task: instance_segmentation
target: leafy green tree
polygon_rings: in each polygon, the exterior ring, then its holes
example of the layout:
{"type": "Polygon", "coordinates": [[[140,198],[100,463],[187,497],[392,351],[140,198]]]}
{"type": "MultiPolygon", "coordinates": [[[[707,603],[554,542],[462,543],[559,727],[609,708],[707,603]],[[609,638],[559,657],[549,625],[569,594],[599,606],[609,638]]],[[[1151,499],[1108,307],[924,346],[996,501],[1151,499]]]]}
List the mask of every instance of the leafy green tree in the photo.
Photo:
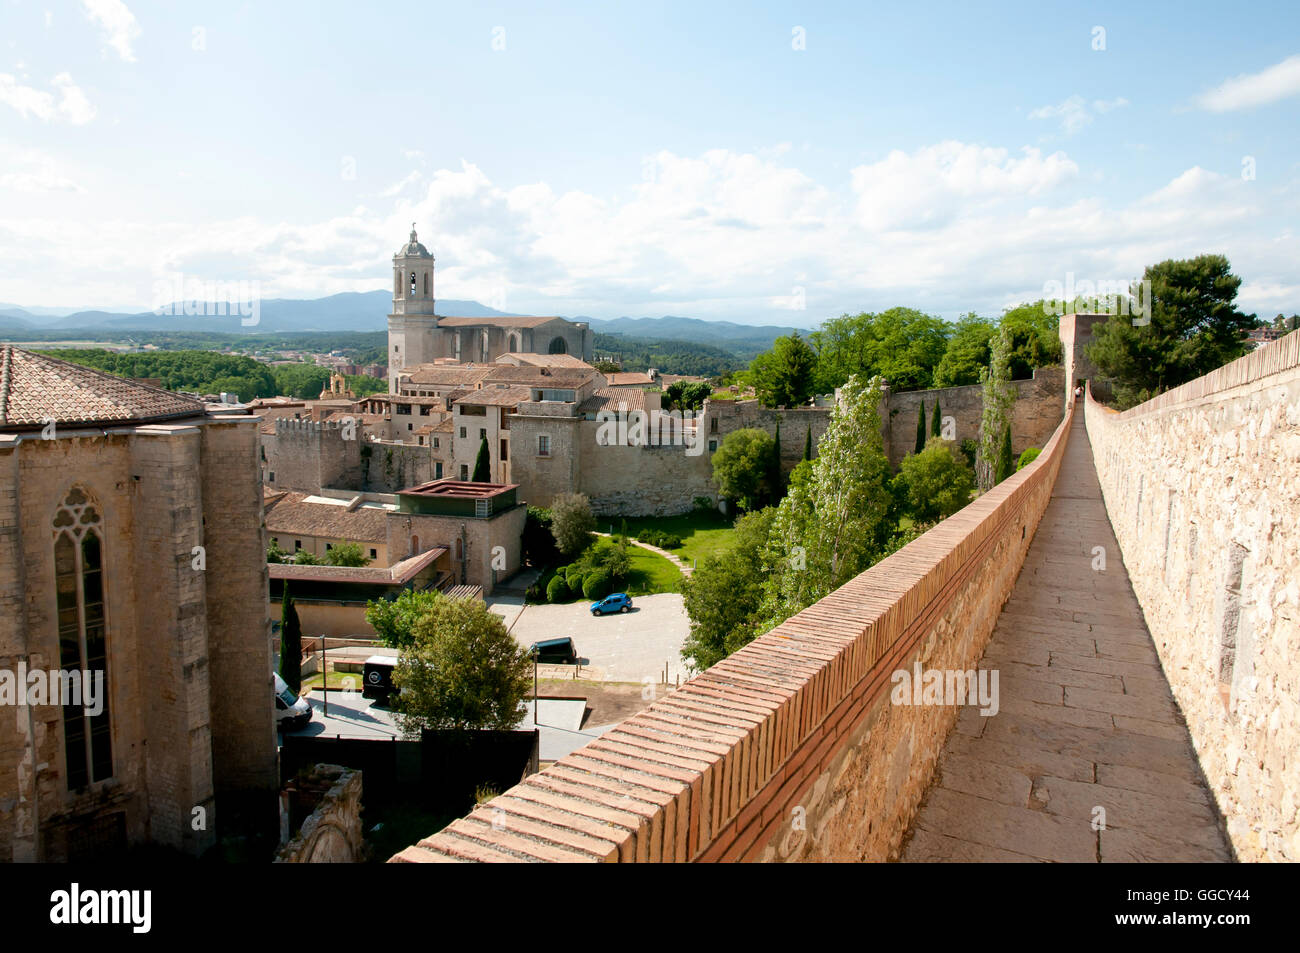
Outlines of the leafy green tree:
{"type": "Polygon", "coordinates": [[[979,450],[976,467],[977,482],[981,489],[987,489],[995,485],[1003,428],[1009,424],[1015,396],[1015,387],[1011,382],[1009,369],[1010,331],[1004,326],[990,341],[990,366],[981,372],[982,398],[982,411],[979,450]]]}
{"type": "Polygon", "coordinates": [[[990,355],[989,341],[997,332],[996,327],[990,322],[977,316],[972,312],[962,317],[952,329],[943,355],[934,373],[932,386],[939,388],[974,384],[980,382],[980,370],[988,366],[990,355]]]}
{"type": "Polygon", "coordinates": [[[999,452],[995,479],[999,484],[1014,472],[1014,462],[1012,444],[1011,425],[1007,423],[1004,429],[999,452]]]}
{"type": "Polygon", "coordinates": [[[769,507],[743,515],[736,521],[726,550],[705,556],[683,584],[685,608],[691,621],[690,633],[682,648],[682,657],[695,672],[706,669],[754,639],[760,632],[760,615],[766,574],[762,558],[777,509],[769,507]]]}
{"type": "Polygon", "coordinates": [[[487,439],[483,436],[479,449],[471,478],[472,482],[490,482],[491,476],[490,454],[487,439]]]}
{"type": "Polygon", "coordinates": [[[829,593],[869,566],[893,530],[890,520],[892,501],[888,486],[892,472],[883,450],[878,408],[883,389],[879,377],[866,384],[853,376],[844,385],[814,461],[801,463],[791,475],[787,495],[778,506],[764,562],[769,568],[763,611],[767,624],[774,625],[829,593]]]}
{"type": "Polygon", "coordinates": [[[703,403],[712,393],[712,388],[708,383],[702,382],[677,381],[667,387],[664,393],[666,409],[674,409],[696,411],[702,407],[703,403]]]}
{"type": "Polygon", "coordinates": [[[583,551],[591,542],[592,534],[596,528],[596,522],[591,511],[589,499],[584,494],[562,494],[553,501],[551,508],[551,530],[559,550],[564,557],[573,558],[583,551]]]}
{"type": "Polygon", "coordinates": [[[1135,326],[1133,315],[1116,315],[1093,329],[1094,340],[1084,350],[1101,374],[1114,380],[1116,402],[1123,409],[1203,375],[1245,354],[1249,349],[1246,332],[1257,325],[1255,316],[1242,313],[1234,304],[1242,280],[1231,273],[1228,259],[1222,255],[1204,255],[1185,260],[1167,260],[1145,268],[1144,279],[1150,281],[1150,323],[1135,326]]]}
{"type": "Polygon", "coordinates": [[[329,383],[330,370],[315,364],[303,363],[275,365],[272,370],[278,394],[299,399],[317,399],[329,383]]]}
{"type": "Polygon", "coordinates": [[[280,663],[280,676],[295,695],[301,693],[302,643],[301,624],[286,580],[283,584],[282,603],[280,663]]]}
{"type": "Polygon", "coordinates": [[[813,454],[813,442],[810,424],[807,429],[804,452],[802,459],[805,461],[811,461],[813,454]]]}
{"type": "Polygon", "coordinates": [[[1041,448],[1035,447],[1029,447],[1024,450],[1020,456],[1017,463],[1016,470],[1018,471],[1026,467],[1041,454],[1041,448]]]}
{"type": "Polygon", "coordinates": [[[268,547],[267,552],[267,562],[272,563],[281,564],[290,561],[290,554],[279,547],[278,543],[273,541],[268,547]]]}
{"type": "Polygon", "coordinates": [[[811,337],[818,354],[817,385],[822,391],[831,391],[855,375],[864,380],[879,375],[887,379],[895,392],[931,387],[934,370],[944,355],[950,330],[946,322],[911,308],[895,307],[878,314],[865,313],[828,320],[811,337]]]}
{"type": "Polygon", "coordinates": [[[789,336],[777,338],[772,349],[757,356],[751,364],[750,377],[760,403],[767,407],[799,406],[807,402],[813,393],[817,354],[796,332],[789,336]]]}
{"type": "Polygon", "coordinates": [[[919,454],[924,448],[926,440],[926,418],[924,401],[922,400],[918,408],[915,445],[914,453],[919,454]]]}
{"type": "Polygon", "coordinates": [[[523,560],[535,568],[541,568],[552,565],[558,561],[559,553],[552,530],[552,517],[549,509],[528,506],[522,540],[523,560]]]}
{"type": "Polygon", "coordinates": [[[743,510],[752,509],[765,494],[773,449],[773,440],[766,432],[756,428],[745,428],[729,433],[712,457],[712,474],[722,496],[733,501],[743,510]]]}
{"type": "Polygon", "coordinates": [[[333,566],[356,567],[363,567],[369,565],[370,561],[365,555],[360,545],[355,542],[346,542],[333,546],[328,550],[325,556],[325,564],[333,566]]]}
{"type": "Polygon", "coordinates": [[[301,550],[293,555],[292,563],[296,565],[323,565],[324,561],[313,553],[307,550],[301,550]]]}
{"type": "Polygon", "coordinates": [[[1059,316],[1055,315],[1045,301],[1041,300],[1021,305],[1004,312],[998,329],[1006,329],[1008,345],[1008,367],[1011,380],[1031,379],[1034,369],[1060,364],[1063,352],[1059,334],[1059,316]]]}
{"type": "Polygon", "coordinates": [[[931,441],[922,452],[906,456],[901,463],[899,475],[895,478],[903,490],[906,505],[918,523],[928,523],[947,518],[968,503],[974,486],[974,474],[958,456],[951,441],[937,439],[931,441]]]}
{"type": "Polygon", "coordinates": [[[436,599],[442,598],[441,593],[432,590],[424,591],[402,590],[395,599],[384,599],[368,601],[365,613],[366,620],[374,630],[379,640],[388,647],[401,648],[412,644],[415,621],[424,614],[436,599]]]}
{"type": "Polygon", "coordinates": [[[513,729],[524,717],[522,704],[531,692],[532,657],[509,633],[501,617],[490,611],[481,599],[453,598],[438,595],[421,606],[412,622],[410,643],[404,647],[392,677],[400,692],[394,703],[398,722],[406,735],[417,735],[423,729],[513,729]]]}
{"type": "Polygon", "coordinates": [[[931,423],[931,428],[930,435],[933,437],[941,437],[941,415],[939,402],[936,397],[931,423]]]}

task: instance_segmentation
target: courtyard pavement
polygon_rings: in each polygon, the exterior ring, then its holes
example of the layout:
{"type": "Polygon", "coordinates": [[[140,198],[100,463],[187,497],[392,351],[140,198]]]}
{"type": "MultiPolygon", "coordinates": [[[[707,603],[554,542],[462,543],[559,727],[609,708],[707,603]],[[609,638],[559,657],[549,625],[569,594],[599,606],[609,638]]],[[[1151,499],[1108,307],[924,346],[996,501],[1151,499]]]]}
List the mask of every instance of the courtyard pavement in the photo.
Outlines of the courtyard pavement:
{"type": "Polygon", "coordinates": [[[999,712],[983,718],[975,707],[964,708],[944,747],[935,777],[901,850],[903,861],[1203,862],[1232,860],[1218,815],[1132,588],[1102,498],[1081,409],[1076,415],[1054,492],[979,668],[999,671],[999,712]],[[1105,547],[1106,570],[1092,569],[1093,547],[1105,547]]]}
{"type": "Polygon", "coordinates": [[[689,619],[684,608],[683,596],[676,592],[633,597],[634,607],[630,612],[596,617],[591,615],[588,600],[558,605],[544,604],[521,607],[513,596],[503,600],[489,599],[490,609],[504,616],[512,634],[521,645],[527,647],[537,641],[568,636],[573,639],[580,657],[585,658],[583,678],[610,681],[640,682],[647,678],[662,681],[666,664],[669,683],[686,680],[686,668],[679,653],[689,632],[689,619]]]}

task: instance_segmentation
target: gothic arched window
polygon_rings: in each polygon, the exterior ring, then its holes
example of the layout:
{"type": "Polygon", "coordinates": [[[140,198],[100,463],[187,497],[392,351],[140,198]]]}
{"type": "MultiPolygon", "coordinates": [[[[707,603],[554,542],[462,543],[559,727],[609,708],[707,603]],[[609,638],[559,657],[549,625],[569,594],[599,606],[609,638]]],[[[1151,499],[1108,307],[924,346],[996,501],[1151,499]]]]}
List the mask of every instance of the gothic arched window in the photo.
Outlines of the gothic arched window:
{"type": "Polygon", "coordinates": [[[61,681],[72,689],[62,698],[67,786],[72,791],[109,778],[113,775],[106,620],[103,575],[104,560],[101,519],[97,506],[80,486],[72,486],[53,519],[57,617],[61,670],[69,674],[61,681]]]}
{"type": "Polygon", "coordinates": [[[558,336],[551,339],[547,353],[554,354],[567,354],[567,348],[565,340],[558,336]]]}
{"type": "Polygon", "coordinates": [[[488,362],[490,349],[489,344],[489,333],[486,329],[481,332],[480,339],[480,356],[479,360],[484,363],[488,362]]]}
{"type": "Polygon", "coordinates": [[[416,274],[413,270],[410,274],[410,283],[409,281],[410,296],[414,297],[417,290],[417,283],[416,274]]]}

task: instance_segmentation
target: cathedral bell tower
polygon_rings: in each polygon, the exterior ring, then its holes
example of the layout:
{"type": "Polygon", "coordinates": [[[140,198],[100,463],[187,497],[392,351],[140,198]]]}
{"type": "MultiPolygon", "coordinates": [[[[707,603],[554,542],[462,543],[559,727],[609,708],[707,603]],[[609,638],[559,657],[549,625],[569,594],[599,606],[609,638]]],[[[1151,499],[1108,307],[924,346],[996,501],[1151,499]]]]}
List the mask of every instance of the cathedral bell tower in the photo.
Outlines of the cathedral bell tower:
{"type": "Polygon", "coordinates": [[[434,332],[437,328],[434,292],[434,257],[418,240],[413,222],[409,240],[393,257],[393,307],[388,319],[388,354],[390,393],[396,393],[398,376],[403,369],[432,361],[435,356],[434,332]]]}

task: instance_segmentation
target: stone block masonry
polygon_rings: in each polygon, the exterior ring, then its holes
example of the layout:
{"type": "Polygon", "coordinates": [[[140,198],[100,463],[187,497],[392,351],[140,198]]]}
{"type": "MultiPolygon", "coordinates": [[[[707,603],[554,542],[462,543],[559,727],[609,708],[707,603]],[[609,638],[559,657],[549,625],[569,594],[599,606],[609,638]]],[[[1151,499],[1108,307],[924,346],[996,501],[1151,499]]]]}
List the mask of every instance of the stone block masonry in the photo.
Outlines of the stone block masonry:
{"type": "Polygon", "coordinates": [[[1224,815],[1234,850],[1243,861],[1300,859],[1300,608],[1300,580],[1296,573],[1300,542],[1300,331],[1120,415],[1088,398],[1086,418],[1107,511],[1161,661],[1186,720],[1206,778],[1224,815]]]}

